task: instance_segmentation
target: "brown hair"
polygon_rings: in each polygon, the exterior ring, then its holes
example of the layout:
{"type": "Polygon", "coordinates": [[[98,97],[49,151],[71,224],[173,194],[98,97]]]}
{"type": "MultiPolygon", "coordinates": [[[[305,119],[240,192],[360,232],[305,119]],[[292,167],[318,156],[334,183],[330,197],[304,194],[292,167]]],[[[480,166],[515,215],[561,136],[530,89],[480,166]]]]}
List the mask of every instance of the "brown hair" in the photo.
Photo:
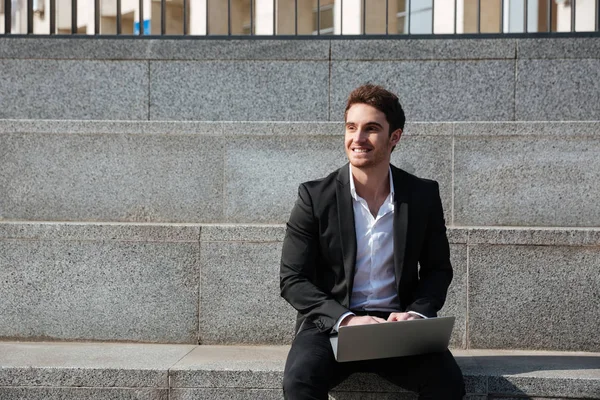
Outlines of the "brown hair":
{"type": "Polygon", "coordinates": [[[366,104],[371,106],[382,112],[385,116],[390,128],[389,134],[398,129],[404,129],[405,119],[405,115],[397,96],[380,86],[368,83],[358,87],[351,92],[348,98],[344,114],[345,118],[350,107],[355,104],[366,104]]]}

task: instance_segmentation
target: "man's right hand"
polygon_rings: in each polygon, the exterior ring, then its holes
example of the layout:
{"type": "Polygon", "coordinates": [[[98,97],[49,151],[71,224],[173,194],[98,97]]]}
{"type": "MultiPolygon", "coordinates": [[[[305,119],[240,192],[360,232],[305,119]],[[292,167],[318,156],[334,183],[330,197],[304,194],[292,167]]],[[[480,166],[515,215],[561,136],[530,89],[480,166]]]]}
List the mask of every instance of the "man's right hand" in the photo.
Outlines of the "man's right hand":
{"type": "Polygon", "coordinates": [[[360,325],[371,324],[375,324],[379,323],[386,322],[386,320],[378,317],[368,316],[357,316],[349,315],[340,323],[340,327],[345,326],[360,325]]]}

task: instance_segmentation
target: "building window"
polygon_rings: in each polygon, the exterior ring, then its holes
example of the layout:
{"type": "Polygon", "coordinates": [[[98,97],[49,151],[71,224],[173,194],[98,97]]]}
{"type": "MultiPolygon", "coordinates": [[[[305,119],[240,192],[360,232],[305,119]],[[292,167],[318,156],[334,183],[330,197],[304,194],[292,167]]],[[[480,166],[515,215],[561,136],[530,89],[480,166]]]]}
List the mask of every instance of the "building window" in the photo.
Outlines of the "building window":
{"type": "Polygon", "coordinates": [[[409,19],[410,21],[410,34],[427,34],[432,33],[432,19],[433,7],[432,0],[397,0],[397,32],[401,34],[408,34],[409,19]],[[410,1],[410,17],[408,14],[408,4],[410,1]]]}
{"type": "Polygon", "coordinates": [[[320,7],[320,10],[316,8],[313,11],[313,35],[321,34],[322,35],[333,35],[334,31],[334,14],[333,5],[325,5],[320,7]],[[319,21],[318,18],[318,13],[320,13],[320,32],[318,26],[319,21]]]}

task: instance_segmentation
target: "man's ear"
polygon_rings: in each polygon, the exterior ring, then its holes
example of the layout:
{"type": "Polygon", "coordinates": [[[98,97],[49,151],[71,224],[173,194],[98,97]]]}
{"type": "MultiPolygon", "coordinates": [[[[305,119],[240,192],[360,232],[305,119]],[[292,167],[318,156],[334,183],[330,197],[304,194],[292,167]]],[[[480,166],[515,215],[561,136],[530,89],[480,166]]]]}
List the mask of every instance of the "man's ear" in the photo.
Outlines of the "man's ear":
{"type": "Polygon", "coordinates": [[[403,132],[402,129],[398,129],[394,131],[393,131],[390,136],[390,142],[393,146],[397,145],[397,144],[399,141],[403,132]]]}

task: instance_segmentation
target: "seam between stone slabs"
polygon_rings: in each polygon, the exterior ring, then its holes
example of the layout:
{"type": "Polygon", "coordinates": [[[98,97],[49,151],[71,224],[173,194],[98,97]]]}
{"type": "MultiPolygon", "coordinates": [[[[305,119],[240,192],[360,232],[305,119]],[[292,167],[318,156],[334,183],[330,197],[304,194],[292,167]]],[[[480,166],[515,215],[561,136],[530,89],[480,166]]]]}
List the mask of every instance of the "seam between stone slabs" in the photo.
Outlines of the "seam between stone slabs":
{"type": "MultiPolygon", "coordinates": [[[[200,345],[200,319],[201,307],[202,285],[202,260],[201,256],[202,248],[202,242],[201,238],[202,230],[201,226],[199,230],[198,240],[197,242],[198,246],[197,259],[198,273],[197,306],[197,312],[196,316],[197,320],[196,322],[197,328],[196,340],[196,344],[200,345]]],[[[170,382],[171,377],[170,373],[168,374],[169,378],[169,388],[171,387],[170,382]]]]}
{"type": "Polygon", "coordinates": [[[262,241],[248,240],[202,240],[201,243],[235,243],[254,244],[275,243],[281,243],[283,242],[283,238],[280,240],[266,240],[262,241]]]}
{"type": "Polygon", "coordinates": [[[332,58],[332,48],[331,41],[329,41],[329,57],[328,61],[329,61],[328,88],[328,116],[327,120],[331,122],[331,102],[332,104],[331,97],[332,74],[333,65],[332,58]]]}
{"type": "MultiPolygon", "coordinates": [[[[133,390],[145,389],[162,390],[168,390],[171,388],[169,386],[163,387],[165,386],[49,386],[45,385],[37,386],[28,385],[18,386],[8,386],[0,385],[0,388],[17,389],[97,389],[120,390],[124,389],[133,390]]],[[[12,368],[4,368],[9,370],[12,368]]]]}
{"type": "Polygon", "coordinates": [[[466,256],[466,283],[465,294],[466,298],[465,321],[465,349],[470,349],[470,341],[469,318],[469,304],[470,300],[469,289],[469,273],[470,267],[469,269],[470,263],[469,256],[470,252],[469,237],[469,232],[467,233],[466,256]]]}
{"type": "Polygon", "coordinates": [[[147,118],[146,120],[150,121],[150,117],[151,95],[151,75],[150,70],[151,72],[150,60],[148,60],[147,63],[147,114],[147,118]]]}
{"type": "Polygon", "coordinates": [[[171,366],[167,368],[167,373],[168,381],[167,379],[168,384],[167,388],[168,388],[170,392],[171,386],[171,373],[174,366],[185,358],[195,350],[199,347],[199,345],[195,345],[190,351],[185,354],[171,365],[171,366]]]}
{"type": "Polygon", "coordinates": [[[181,241],[173,240],[137,240],[115,239],[97,238],[99,239],[73,238],[21,238],[7,237],[9,238],[0,237],[0,241],[60,241],[95,242],[115,242],[124,243],[122,242],[131,243],[196,243],[196,240],[179,240],[181,241]]]}
{"type": "Polygon", "coordinates": [[[452,130],[451,135],[452,139],[451,146],[451,224],[454,225],[455,223],[455,209],[454,211],[455,205],[455,125],[453,122],[452,126],[452,130]]]}
{"type": "Polygon", "coordinates": [[[227,176],[228,178],[227,169],[227,155],[229,147],[232,141],[224,140],[220,140],[216,143],[220,144],[221,150],[221,187],[222,196],[221,197],[221,219],[225,221],[227,214],[227,176]]]}
{"type": "Polygon", "coordinates": [[[516,121],[517,96],[517,90],[518,68],[518,63],[519,59],[515,58],[514,63],[514,76],[513,89],[513,93],[512,112],[513,116],[512,121],[516,121]]]}

